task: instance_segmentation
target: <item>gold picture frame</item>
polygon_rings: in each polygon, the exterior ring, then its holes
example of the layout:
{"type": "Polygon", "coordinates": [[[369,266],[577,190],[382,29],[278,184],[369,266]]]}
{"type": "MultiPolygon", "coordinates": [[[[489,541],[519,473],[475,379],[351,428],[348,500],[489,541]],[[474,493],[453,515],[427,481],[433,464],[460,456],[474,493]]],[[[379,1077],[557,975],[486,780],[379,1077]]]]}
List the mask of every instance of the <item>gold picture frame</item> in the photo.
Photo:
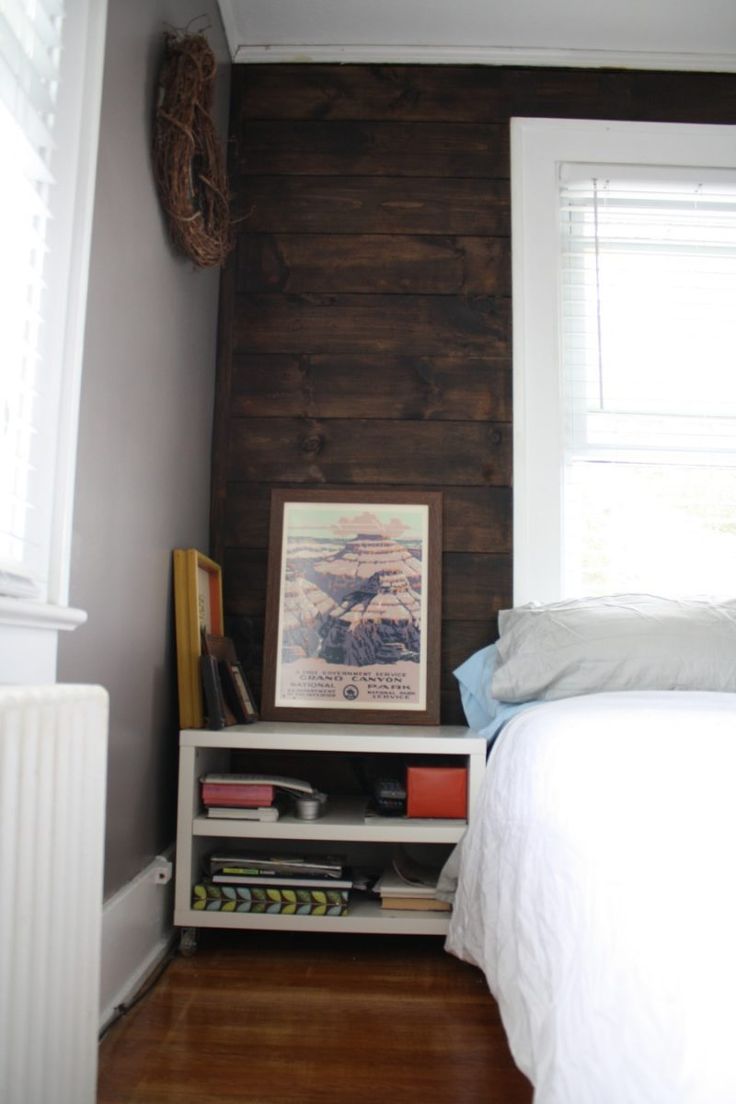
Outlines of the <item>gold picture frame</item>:
{"type": "Polygon", "coordinates": [[[200,663],[202,631],[217,635],[224,635],[224,626],[221,567],[197,549],[175,549],[173,553],[173,568],[179,712],[179,723],[181,729],[202,728],[204,724],[204,707],[200,663]]]}

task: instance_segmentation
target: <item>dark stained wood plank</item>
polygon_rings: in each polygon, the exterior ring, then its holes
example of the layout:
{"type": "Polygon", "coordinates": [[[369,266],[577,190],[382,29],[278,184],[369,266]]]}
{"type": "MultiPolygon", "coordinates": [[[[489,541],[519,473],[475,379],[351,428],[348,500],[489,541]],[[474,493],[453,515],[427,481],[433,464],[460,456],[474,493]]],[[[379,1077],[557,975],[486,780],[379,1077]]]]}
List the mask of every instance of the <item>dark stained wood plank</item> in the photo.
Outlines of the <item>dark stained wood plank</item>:
{"type": "Polygon", "coordinates": [[[510,242],[509,238],[388,235],[329,235],[250,234],[240,233],[237,244],[238,291],[243,292],[280,291],[292,293],[392,293],[509,295],[511,290],[510,242]]]}
{"type": "Polygon", "coordinates": [[[599,70],[580,68],[510,67],[504,71],[504,82],[509,116],[530,116],[572,118],[624,118],[629,96],[630,74],[623,71],[599,70]]]}
{"type": "Polygon", "coordinates": [[[495,617],[500,609],[508,608],[511,603],[512,591],[512,565],[510,556],[453,553],[443,555],[443,617],[445,621],[480,621],[486,624],[495,617]]]}
{"type": "Polygon", "coordinates": [[[512,491],[510,487],[473,488],[469,487],[449,487],[444,489],[444,522],[443,533],[445,550],[452,551],[485,552],[510,554],[512,550],[512,491]]]}
{"type": "Polygon", "coordinates": [[[256,549],[232,548],[225,551],[223,567],[223,600],[230,614],[236,617],[263,617],[266,606],[266,591],[268,554],[266,549],[256,549]]]}
{"type": "Polygon", "coordinates": [[[247,483],[243,482],[230,482],[227,487],[223,542],[227,549],[267,549],[269,540],[271,486],[264,482],[247,483]]]}
{"type": "Polygon", "coordinates": [[[232,69],[233,108],[231,129],[238,134],[254,119],[335,119],[370,120],[387,119],[413,121],[486,122],[507,121],[509,114],[503,69],[494,67],[452,66],[270,65],[256,66],[234,65],[232,69]]]}
{"type": "Polygon", "coordinates": [[[254,294],[238,296],[233,321],[235,353],[263,353],[402,354],[435,356],[458,355],[505,357],[510,354],[510,301],[502,297],[353,295],[280,295],[254,294]]]}
{"type": "Polygon", "coordinates": [[[467,721],[462,707],[462,703],[458,686],[450,690],[440,689],[440,711],[443,724],[462,725],[467,725],[467,721]]]}
{"type": "Polygon", "coordinates": [[[373,1104],[377,1099],[409,1104],[424,1100],[437,1104],[531,1104],[532,1087],[514,1065],[497,1008],[480,971],[443,952],[443,939],[315,933],[203,931],[195,958],[176,958],[150,994],[115,1025],[100,1047],[98,1104],[295,1104],[373,1104]]]}
{"type": "Polygon", "coordinates": [[[388,420],[319,420],[242,418],[231,421],[228,455],[228,477],[230,481],[308,484],[366,484],[433,486],[509,486],[511,466],[511,429],[506,423],[434,422],[395,422],[388,420]]]}
{"type": "Polygon", "coordinates": [[[249,121],[235,140],[237,153],[233,169],[238,175],[305,175],[509,178],[509,133],[507,124],[485,124],[333,121],[268,121],[249,121]]]}
{"type": "Polygon", "coordinates": [[[264,616],[254,617],[237,615],[227,611],[225,621],[227,635],[232,639],[236,653],[243,667],[257,705],[260,705],[262,680],[263,644],[265,620],[264,616]]]}
{"type": "Polygon", "coordinates": [[[736,123],[736,75],[723,73],[654,72],[633,72],[630,76],[627,103],[630,113],[621,117],[650,121],[727,124],[736,123]]]}
{"type": "Polygon", "coordinates": [[[235,66],[233,126],[243,129],[251,119],[330,119],[373,120],[388,119],[420,122],[505,123],[514,115],[725,123],[736,122],[736,80],[732,73],[532,67],[282,66],[255,67],[235,66]]]}
{"type": "Polygon", "coordinates": [[[373,177],[344,177],[267,176],[250,178],[237,177],[232,180],[232,214],[236,232],[420,234],[510,236],[510,202],[508,181],[429,178],[408,181],[397,178],[373,177]]]}
{"type": "Polygon", "coordinates": [[[221,563],[223,550],[224,517],[226,494],[226,455],[224,445],[229,421],[232,396],[233,348],[233,307],[236,279],[235,265],[231,260],[223,270],[220,283],[220,292],[218,308],[218,336],[214,401],[210,483],[210,517],[209,521],[210,543],[210,553],[216,563],[221,563]]]}
{"type": "Polygon", "coordinates": [[[442,649],[442,685],[448,691],[457,684],[452,672],[475,652],[498,639],[497,620],[496,616],[490,616],[487,621],[480,620],[464,621],[446,621],[443,626],[442,649]]]}
{"type": "Polygon", "coordinates": [[[353,356],[240,355],[235,357],[230,415],[251,417],[384,418],[423,420],[511,421],[511,371],[509,358],[495,360],[469,357],[353,356]]]}
{"type": "Polygon", "coordinates": [[[714,73],[568,69],[540,69],[519,67],[506,70],[505,82],[509,115],[576,118],[724,123],[736,122],[736,80],[733,74],[714,73]]]}
{"type": "MultiPolygon", "coordinates": [[[[443,490],[443,542],[445,552],[483,552],[508,555],[511,551],[511,487],[457,487],[445,488],[430,486],[422,490],[443,490]]],[[[265,483],[230,483],[227,488],[224,542],[228,549],[267,549],[271,487],[265,483]]],[[[379,490],[378,485],[355,488],[358,495],[362,489],[379,490]]],[[[339,489],[334,485],[321,485],[325,489],[339,489]]],[[[228,571],[224,577],[226,587],[228,571]]],[[[404,491],[415,488],[403,487],[404,491]]]]}

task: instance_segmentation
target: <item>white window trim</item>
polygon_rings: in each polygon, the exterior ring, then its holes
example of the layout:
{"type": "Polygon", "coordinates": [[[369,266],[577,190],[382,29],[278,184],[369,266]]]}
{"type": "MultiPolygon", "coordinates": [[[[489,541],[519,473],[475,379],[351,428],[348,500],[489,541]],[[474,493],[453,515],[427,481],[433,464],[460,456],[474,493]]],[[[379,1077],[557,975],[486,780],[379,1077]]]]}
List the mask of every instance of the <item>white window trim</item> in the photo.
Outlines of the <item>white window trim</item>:
{"type": "Polygon", "coordinates": [[[607,163],[724,168],[736,168],[736,126],[516,118],[511,120],[511,163],[514,441],[514,603],[558,601],[562,596],[562,538],[562,411],[561,402],[559,217],[558,212],[558,173],[560,162],[607,163]]]}
{"type": "Polygon", "coordinates": [[[68,607],[74,487],[86,308],[103,75],[107,6],[106,0],[69,0],[65,17],[60,87],[54,136],[57,148],[64,151],[63,169],[58,182],[63,215],[53,228],[54,238],[47,278],[56,312],[48,321],[59,356],[57,435],[53,446],[55,478],[52,515],[50,519],[48,601],[36,602],[12,598],[0,598],[0,682],[54,682],[56,677],[57,631],[72,629],[86,620],[85,612],[68,607]]]}
{"type": "MultiPolygon", "coordinates": [[[[106,0],[71,0],[65,31],[65,49],[69,60],[75,59],[79,71],[73,78],[62,60],[58,130],[59,147],[74,151],[72,162],[73,180],[66,180],[66,187],[73,190],[68,199],[69,220],[68,229],[69,239],[63,254],[67,264],[67,291],[65,317],[62,324],[62,355],[56,465],[56,482],[50,544],[52,552],[49,568],[49,601],[63,606],[68,603],[74,489],[85,326],[103,77],[107,5],[106,0]],[[67,83],[67,98],[62,98],[65,79],[67,83]]],[[[57,269],[48,278],[64,278],[57,269]]]]}

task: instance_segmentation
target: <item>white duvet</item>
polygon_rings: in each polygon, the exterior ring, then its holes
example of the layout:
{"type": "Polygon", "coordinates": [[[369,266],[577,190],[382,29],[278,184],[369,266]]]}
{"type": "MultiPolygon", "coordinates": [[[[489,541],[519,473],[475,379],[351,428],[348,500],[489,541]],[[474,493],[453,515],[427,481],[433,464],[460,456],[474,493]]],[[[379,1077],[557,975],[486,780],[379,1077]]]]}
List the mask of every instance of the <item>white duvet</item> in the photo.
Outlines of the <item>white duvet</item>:
{"type": "Polygon", "coordinates": [[[448,951],[482,968],[497,999],[516,1062],[535,1085],[535,1104],[736,1104],[736,694],[672,692],[595,694],[541,705],[516,716],[503,731],[492,751],[477,810],[460,848],[460,876],[447,943],[448,951]]]}

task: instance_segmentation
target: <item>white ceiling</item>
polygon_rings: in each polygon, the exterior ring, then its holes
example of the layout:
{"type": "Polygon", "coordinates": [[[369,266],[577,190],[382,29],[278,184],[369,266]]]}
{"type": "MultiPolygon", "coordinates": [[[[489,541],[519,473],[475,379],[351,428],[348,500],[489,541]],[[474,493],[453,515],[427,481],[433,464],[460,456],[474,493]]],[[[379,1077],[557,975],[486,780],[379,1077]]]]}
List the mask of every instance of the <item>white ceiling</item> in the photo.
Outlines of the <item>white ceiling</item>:
{"type": "Polygon", "coordinates": [[[604,66],[736,72],[736,0],[503,0],[255,0],[218,0],[232,56],[235,62],[336,62],[453,63],[604,66]]]}

